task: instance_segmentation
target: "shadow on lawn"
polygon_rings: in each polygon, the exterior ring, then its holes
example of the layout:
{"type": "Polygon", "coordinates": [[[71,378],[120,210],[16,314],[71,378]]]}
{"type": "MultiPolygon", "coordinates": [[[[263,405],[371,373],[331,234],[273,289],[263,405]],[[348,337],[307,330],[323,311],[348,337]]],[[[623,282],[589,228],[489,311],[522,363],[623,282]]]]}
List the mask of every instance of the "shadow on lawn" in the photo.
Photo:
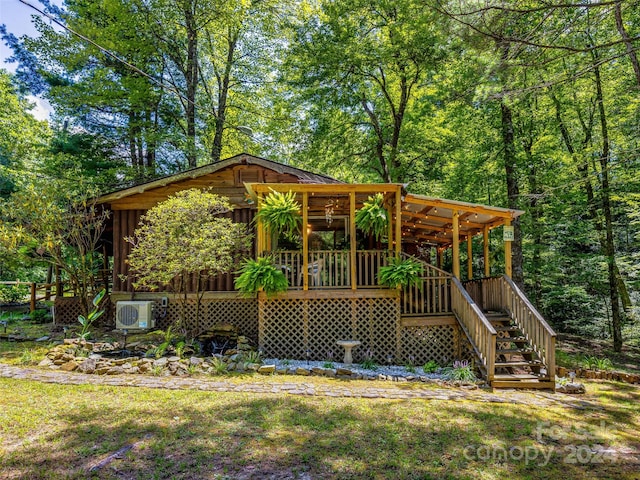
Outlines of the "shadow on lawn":
{"type": "MultiPolygon", "coordinates": [[[[481,476],[489,478],[619,478],[632,471],[622,464],[566,464],[567,448],[575,441],[570,428],[581,415],[567,410],[555,410],[550,417],[540,408],[475,402],[362,400],[240,394],[217,394],[185,391],[165,392],[137,389],[94,388],[84,388],[78,395],[90,395],[95,401],[70,406],[56,414],[61,426],[28,445],[24,445],[4,455],[1,478],[51,479],[55,478],[198,479],[233,478],[473,478],[481,476]],[[142,440],[140,446],[92,475],[87,472],[91,465],[130,442],[142,440]],[[567,432],[567,438],[554,439],[542,433],[542,443],[537,442],[541,421],[567,432]],[[528,461],[517,456],[526,452],[537,457],[528,461]],[[551,462],[545,465],[542,456],[552,452],[551,462]]],[[[584,422],[598,425],[599,419],[585,418],[584,422]]],[[[637,432],[640,426],[633,423],[628,428],[637,432]]]]}

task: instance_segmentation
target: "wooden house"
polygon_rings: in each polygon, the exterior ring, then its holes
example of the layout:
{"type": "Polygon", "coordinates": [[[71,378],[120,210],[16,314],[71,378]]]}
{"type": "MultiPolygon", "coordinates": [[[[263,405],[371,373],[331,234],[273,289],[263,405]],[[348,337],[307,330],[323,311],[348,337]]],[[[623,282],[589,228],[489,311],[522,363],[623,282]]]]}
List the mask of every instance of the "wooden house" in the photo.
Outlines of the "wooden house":
{"type": "MultiPolygon", "coordinates": [[[[489,231],[509,225],[522,211],[428,197],[407,192],[402,184],[346,184],[331,178],[242,153],[232,158],[101,196],[100,202],[112,211],[111,222],[106,234],[113,265],[111,301],[148,299],[160,302],[167,292],[135,292],[125,262],[131,246],[122,239],[133,234],[143,213],[178,190],[203,187],[230,198],[236,208],[229,215],[237,222],[251,224],[255,230],[253,254],[270,253],[289,280],[289,291],[270,300],[262,295],[247,299],[234,290],[232,273],[209,280],[201,323],[206,329],[220,323],[234,323],[242,333],[255,340],[266,356],[321,360],[342,355],[337,340],[354,339],[362,343],[353,353],[356,361],[370,355],[379,363],[420,365],[431,359],[443,365],[462,358],[474,361],[493,386],[553,388],[555,368],[555,334],[511,279],[510,240],[504,241],[504,276],[491,276],[489,231]],[[270,235],[252,221],[263,197],[272,191],[294,192],[302,208],[303,225],[300,241],[287,243],[270,235]],[[404,289],[380,288],[376,273],[393,256],[412,257],[423,263],[424,274],[417,285],[404,289]],[[382,241],[374,241],[358,232],[354,215],[368,197],[381,192],[390,220],[388,232],[382,241]],[[482,243],[483,271],[473,272],[473,242],[482,243]],[[450,252],[452,272],[442,269],[444,252],[450,252]],[[461,249],[466,250],[466,266],[461,269],[461,249]]],[[[166,326],[177,316],[177,308],[170,295],[166,308],[157,307],[159,326],[166,326]]]]}

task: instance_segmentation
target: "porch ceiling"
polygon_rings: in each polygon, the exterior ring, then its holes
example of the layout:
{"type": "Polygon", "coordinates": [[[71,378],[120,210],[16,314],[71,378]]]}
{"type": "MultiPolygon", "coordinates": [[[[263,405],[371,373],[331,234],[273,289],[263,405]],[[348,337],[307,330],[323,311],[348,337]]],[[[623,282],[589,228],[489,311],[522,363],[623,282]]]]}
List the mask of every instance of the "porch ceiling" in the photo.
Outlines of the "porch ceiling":
{"type": "Polygon", "coordinates": [[[463,240],[470,236],[482,234],[485,227],[491,229],[504,225],[506,221],[514,219],[525,212],[519,210],[502,208],[425,196],[410,193],[404,196],[402,206],[402,227],[403,241],[413,241],[443,247],[451,246],[453,239],[453,215],[456,210],[459,215],[459,240],[463,240]]]}
{"type": "Polygon", "coordinates": [[[324,215],[327,207],[333,208],[333,215],[349,215],[349,195],[354,192],[356,201],[356,208],[361,208],[362,204],[370,196],[379,192],[384,194],[386,203],[395,220],[394,205],[397,192],[404,192],[402,196],[401,221],[402,242],[413,242],[441,247],[448,247],[452,245],[453,237],[453,215],[457,210],[459,217],[459,242],[470,236],[482,234],[485,228],[491,229],[504,225],[507,220],[512,220],[525,213],[520,210],[510,209],[406,193],[402,184],[264,184],[254,183],[246,186],[252,195],[258,193],[265,194],[272,190],[296,192],[300,201],[303,192],[308,193],[308,215],[324,215]]]}

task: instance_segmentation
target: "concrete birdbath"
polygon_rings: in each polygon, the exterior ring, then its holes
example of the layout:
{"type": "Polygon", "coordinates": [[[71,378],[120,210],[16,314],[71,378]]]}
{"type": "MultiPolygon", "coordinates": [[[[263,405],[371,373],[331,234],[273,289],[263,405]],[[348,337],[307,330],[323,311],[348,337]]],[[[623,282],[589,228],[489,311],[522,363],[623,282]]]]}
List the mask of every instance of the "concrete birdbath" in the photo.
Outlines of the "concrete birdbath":
{"type": "Polygon", "coordinates": [[[343,364],[352,364],[353,362],[351,350],[355,347],[361,345],[361,341],[351,340],[341,340],[336,343],[345,348],[345,354],[343,364]]]}

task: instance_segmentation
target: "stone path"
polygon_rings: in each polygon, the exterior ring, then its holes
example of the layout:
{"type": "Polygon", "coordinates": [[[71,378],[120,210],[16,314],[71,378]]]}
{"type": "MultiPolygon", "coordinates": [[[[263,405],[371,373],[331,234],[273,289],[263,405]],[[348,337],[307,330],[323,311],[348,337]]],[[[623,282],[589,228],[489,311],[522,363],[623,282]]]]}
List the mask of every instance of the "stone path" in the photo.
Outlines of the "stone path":
{"type": "Polygon", "coordinates": [[[380,399],[416,399],[460,401],[464,400],[494,403],[506,403],[536,406],[560,406],[583,409],[600,407],[589,402],[565,395],[530,391],[525,392],[507,391],[493,393],[482,390],[467,390],[463,388],[417,388],[413,385],[409,388],[402,388],[406,383],[391,387],[368,387],[365,381],[336,381],[335,385],[308,381],[300,383],[296,382],[287,382],[285,377],[282,382],[264,382],[258,376],[239,383],[206,377],[158,377],[143,375],[97,375],[29,368],[0,364],[0,377],[37,381],[46,383],[79,385],[84,384],[181,390],[194,390],[224,392],[248,392],[262,394],[281,394],[326,397],[346,397],[380,399]]]}

